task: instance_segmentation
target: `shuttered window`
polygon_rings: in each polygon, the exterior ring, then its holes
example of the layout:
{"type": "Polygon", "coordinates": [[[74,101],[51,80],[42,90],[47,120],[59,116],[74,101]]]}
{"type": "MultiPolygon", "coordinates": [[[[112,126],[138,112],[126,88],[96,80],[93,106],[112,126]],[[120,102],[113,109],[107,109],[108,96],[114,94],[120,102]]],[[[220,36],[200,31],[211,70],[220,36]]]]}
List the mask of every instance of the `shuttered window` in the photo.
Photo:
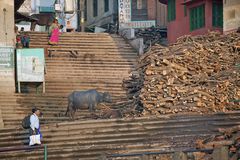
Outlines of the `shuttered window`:
{"type": "Polygon", "coordinates": [[[205,5],[200,5],[202,6],[195,7],[190,9],[190,30],[192,31],[197,29],[202,28],[205,26],[205,5]]]}
{"type": "Polygon", "coordinates": [[[215,27],[223,27],[223,6],[222,2],[219,2],[213,1],[212,10],[212,25],[215,27]]]}
{"type": "Polygon", "coordinates": [[[176,18],[176,0],[168,0],[168,19],[169,23],[170,21],[174,21],[176,18]]]}
{"type": "Polygon", "coordinates": [[[98,15],[98,0],[93,0],[93,17],[99,16],[98,15]]]}
{"type": "Polygon", "coordinates": [[[104,11],[107,12],[109,11],[109,0],[104,0],[104,11]]]}

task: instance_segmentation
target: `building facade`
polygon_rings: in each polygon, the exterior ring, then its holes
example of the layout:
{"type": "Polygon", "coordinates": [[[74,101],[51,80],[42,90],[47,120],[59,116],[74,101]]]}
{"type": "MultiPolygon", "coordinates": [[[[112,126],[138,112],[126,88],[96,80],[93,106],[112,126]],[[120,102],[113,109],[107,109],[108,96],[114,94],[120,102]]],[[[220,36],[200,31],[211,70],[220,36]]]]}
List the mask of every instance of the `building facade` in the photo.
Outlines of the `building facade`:
{"type": "Polygon", "coordinates": [[[85,3],[85,27],[97,26],[101,27],[106,25],[110,23],[115,24],[117,21],[118,15],[117,17],[118,11],[118,0],[100,0],[102,1],[96,0],[86,0],[85,3]]]}
{"type": "Polygon", "coordinates": [[[143,24],[144,25],[149,21],[155,21],[157,25],[164,27],[166,27],[166,21],[167,23],[166,15],[167,7],[166,5],[161,3],[157,0],[100,0],[102,1],[96,0],[87,0],[86,3],[85,16],[86,14],[86,27],[93,26],[97,26],[101,27],[111,23],[114,24],[118,23],[118,25],[120,20],[121,22],[121,17],[119,15],[120,9],[123,9],[123,16],[129,20],[126,21],[133,22],[135,23],[129,24],[134,26],[143,24]],[[147,22],[144,24],[143,20],[147,22]],[[123,4],[123,6],[119,5],[123,4]],[[129,9],[126,8],[128,7],[129,9]]]}
{"type": "Polygon", "coordinates": [[[193,35],[204,34],[208,32],[210,30],[217,30],[221,32],[223,32],[223,0],[167,0],[168,9],[167,14],[168,23],[167,27],[168,31],[168,39],[169,43],[172,43],[176,41],[178,37],[180,37],[184,35],[193,35]]]}

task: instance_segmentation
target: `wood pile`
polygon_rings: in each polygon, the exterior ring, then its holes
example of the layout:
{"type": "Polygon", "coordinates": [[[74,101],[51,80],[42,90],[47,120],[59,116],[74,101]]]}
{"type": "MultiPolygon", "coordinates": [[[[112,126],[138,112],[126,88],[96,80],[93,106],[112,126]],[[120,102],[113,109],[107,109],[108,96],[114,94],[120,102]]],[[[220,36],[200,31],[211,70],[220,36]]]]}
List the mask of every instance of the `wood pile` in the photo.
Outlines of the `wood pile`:
{"type": "Polygon", "coordinates": [[[240,33],[234,33],[227,35],[222,35],[216,32],[210,32],[209,34],[194,37],[186,36],[179,38],[176,43],[166,47],[156,45],[148,52],[139,58],[137,70],[133,71],[129,78],[124,80],[123,87],[125,87],[134,106],[145,115],[148,114],[168,114],[182,112],[212,112],[234,110],[239,109],[240,101],[240,51],[237,47],[240,41],[240,33]]]}
{"type": "MultiPolygon", "coordinates": [[[[240,125],[225,129],[221,128],[218,130],[219,134],[213,137],[203,140],[197,140],[196,143],[196,148],[199,149],[212,149],[221,148],[225,147],[227,151],[227,155],[229,160],[238,160],[236,159],[240,158],[240,125]]],[[[208,155],[208,157],[213,157],[214,153],[214,151],[212,155],[208,155]]]]}
{"type": "Polygon", "coordinates": [[[156,44],[162,44],[164,43],[163,39],[167,37],[167,33],[166,29],[164,29],[157,27],[149,27],[151,28],[141,29],[136,30],[135,34],[137,38],[143,38],[144,43],[145,47],[144,49],[145,51],[149,49],[149,47],[150,47],[156,44]]]}

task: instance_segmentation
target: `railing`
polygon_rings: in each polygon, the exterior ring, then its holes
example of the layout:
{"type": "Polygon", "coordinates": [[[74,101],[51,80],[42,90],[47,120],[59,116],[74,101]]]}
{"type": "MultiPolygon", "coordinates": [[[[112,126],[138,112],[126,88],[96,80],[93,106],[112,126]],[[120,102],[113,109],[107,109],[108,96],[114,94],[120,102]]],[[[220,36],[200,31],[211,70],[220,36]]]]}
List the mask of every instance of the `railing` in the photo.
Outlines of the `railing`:
{"type": "Polygon", "coordinates": [[[37,149],[44,149],[44,160],[47,160],[48,155],[47,150],[47,145],[41,145],[37,146],[30,146],[16,147],[10,147],[0,148],[0,153],[5,152],[21,151],[33,150],[34,148],[34,150],[37,149]]]}

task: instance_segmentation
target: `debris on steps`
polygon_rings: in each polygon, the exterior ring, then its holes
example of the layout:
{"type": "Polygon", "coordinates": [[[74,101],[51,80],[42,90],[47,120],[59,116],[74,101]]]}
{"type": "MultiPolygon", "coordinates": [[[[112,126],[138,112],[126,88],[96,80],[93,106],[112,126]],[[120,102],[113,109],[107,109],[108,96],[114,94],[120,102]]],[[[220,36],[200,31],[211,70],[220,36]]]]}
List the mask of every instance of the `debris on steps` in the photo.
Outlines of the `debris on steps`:
{"type": "Polygon", "coordinates": [[[208,34],[194,37],[186,36],[179,38],[177,42],[167,47],[156,45],[147,53],[141,56],[138,61],[138,66],[136,70],[132,72],[130,77],[124,80],[124,86],[128,92],[129,98],[138,111],[142,112],[142,115],[149,115],[169,114],[181,112],[198,112],[202,113],[234,110],[239,109],[240,89],[240,69],[238,65],[240,64],[240,52],[236,47],[240,40],[240,34],[234,33],[227,35],[221,35],[216,32],[210,32],[208,34]]]}
{"type": "MultiPolygon", "coordinates": [[[[228,152],[228,159],[230,160],[234,160],[239,158],[240,148],[240,125],[238,125],[233,127],[227,128],[219,128],[218,130],[218,134],[209,138],[202,140],[200,139],[196,141],[196,148],[199,149],[213,149],[226,147],[226,148],[228,152]]],[[[208,155],[209,157],[214,156],[214,152],[212,155],[208,155]]]]}

